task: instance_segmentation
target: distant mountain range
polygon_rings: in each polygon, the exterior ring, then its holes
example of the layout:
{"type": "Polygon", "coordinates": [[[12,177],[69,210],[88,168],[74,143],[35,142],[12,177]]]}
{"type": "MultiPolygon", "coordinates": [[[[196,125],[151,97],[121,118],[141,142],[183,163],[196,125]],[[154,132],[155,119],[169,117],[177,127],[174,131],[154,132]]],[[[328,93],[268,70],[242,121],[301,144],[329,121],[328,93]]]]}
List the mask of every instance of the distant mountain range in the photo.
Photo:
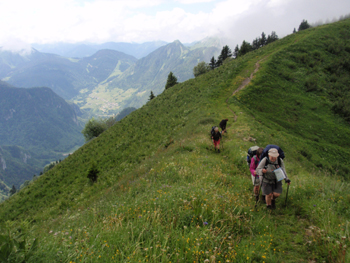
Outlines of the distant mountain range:
{"type": "Polygon", "coordinates": [[[9,186],[15,185],[17,187],[26,180],[31,179],[34,174],[38,174],[42,171],[44,166],[53,160],[63,159],[65,155],[83,145],[84,139],[81,133],[82,125],[78,120],[75,108],[48,88],[17,88],[0,81],[0,180],[9,186]]]}
{"type": "Polygon", "coordinates": [[[161,41],[155,41],[151,42],[146,42],[141,44],[137,43],[113,42],[109,42],[101,44],[81,43],[72,44],[66,43],[44,44],[32,44],[32,47],[41,52],[48,53],[56,54],[65,57],[80,58],[87,57],[91,56],[100,50],[105,49],[113,50],[125,53],[139,59],[146,56],[158,48],[167,44],[167,42],[161,41]]]}
{"type": "Polygon", "coordinates": [[[48,87],[64,99],[69,100],[84,90],[94,88],[101,81],[106,78],[114,71],[122,72],[135,63],[136,58],[117,51],[107,50],[103,50],[99,51],[92,56],[87,58],[77,59],[71,59],[52,54],[44,53],[34,50],[29,54],[23,56],[7,51],[0,52],[0,77],[5,81],[17,87],[23,87],[27,88],[34,87],[48,87]]]}
{"type": "Polygon", "coordinates": [[[115,43],[107,43],[99,45],[91,45],[77,46],[70,44],[61,44],[51,48],[41,46],[42,50],[51,51],[72,52],[73,48],[85,52],[89,46],[90,50],[101,48],[111,48],[99,50],[90,56],[81,58],[68,58],[55,54],[43,53],[33,49],[31,53],[26,55],[21,55],[7,51],[0,51],[0,78],[5,81],[17,87],[48,87],[66,100],[74,102],[85,114],[85,118],[98,115],[105,116],[116,114],[126,107],[141,107],[147,100],[151,90],[157,95],[163,91],[170,70],[177,76],[179,83],[193,77],[193,68],[201,61],[209,62],[212,56],[217,56],[222,46],[221,41],[215,38],[208,38],[186,46],[178,41],[168,44],[164,42],[153,42],[141,44],[115,43]],[[148,55],[140,59],[112,49],[118,49],[141,57],[140,53],[148,55]]]}

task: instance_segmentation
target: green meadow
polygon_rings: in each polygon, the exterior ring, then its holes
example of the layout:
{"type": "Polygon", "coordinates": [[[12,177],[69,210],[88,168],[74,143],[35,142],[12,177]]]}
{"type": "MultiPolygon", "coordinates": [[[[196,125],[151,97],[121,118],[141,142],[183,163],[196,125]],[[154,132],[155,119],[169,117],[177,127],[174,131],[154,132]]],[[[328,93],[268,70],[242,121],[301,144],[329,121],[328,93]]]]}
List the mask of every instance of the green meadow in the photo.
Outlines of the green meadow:
{"type": "Polygon", "coordinates": [[[237,59],[226,60],[221,67],[170,88],[85,145],[5,202],[0,204],[1,236],[0,258],[5,262],[265,262],[349,262],[350,228],[349,142],[350,128],[348,119],[350,53],[350,19],[295,33],[237,59]],[[246,156],[248,148],[254,145],[265,146],[276,143],[284,150],[287,173],[292,182],[287,192],[287,185],[283,185],[283,194],[276,200],[277,209],[269,212],[261,202],[256,207],[246,156]],[[209,134],[210,128],[228,117],[228,133],[223,136],[221,154],[215,153],[209,134]],[[88,170],[94,166],[98,171],[98,181],[92,184],[87,177],[88,170]],[[252,81],[240,91],[232,95],[252,73],[252,81]]]}

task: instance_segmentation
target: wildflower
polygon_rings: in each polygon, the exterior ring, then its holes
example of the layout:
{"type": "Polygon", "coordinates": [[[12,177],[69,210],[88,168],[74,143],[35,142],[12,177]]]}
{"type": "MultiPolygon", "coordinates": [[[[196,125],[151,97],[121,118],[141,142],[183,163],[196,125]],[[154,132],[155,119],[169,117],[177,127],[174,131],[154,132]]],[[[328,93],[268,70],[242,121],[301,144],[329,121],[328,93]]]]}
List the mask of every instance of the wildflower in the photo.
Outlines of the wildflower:
{"type": "Polygon", "coordinates": [[[208,222],[203,222],[203,225],[208,225],[208,222]]]}

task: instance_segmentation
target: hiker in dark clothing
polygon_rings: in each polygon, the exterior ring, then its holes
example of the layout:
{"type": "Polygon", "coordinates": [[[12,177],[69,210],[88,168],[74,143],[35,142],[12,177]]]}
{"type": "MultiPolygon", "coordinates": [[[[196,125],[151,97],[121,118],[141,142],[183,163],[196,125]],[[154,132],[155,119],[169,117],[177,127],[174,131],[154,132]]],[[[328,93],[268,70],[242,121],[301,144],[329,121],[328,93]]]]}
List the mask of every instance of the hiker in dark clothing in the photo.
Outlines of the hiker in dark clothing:
{"type": "Polygon", "coordinates": [[[226,127],[228,119],[223,119],[220,123],[219,125],[222,130],[222,136],[226,131],[226,127]]]}
{"type": "Polygon", "coordinates": [[[256,170],[257,174],[262,177],[262,191],[266,198],[266,204],[268,209],[276,209],[275,200],[279,197],[282,192],[282,178],[283,178],[288,185],[292,182],[290,181],[286,173],[285,167],[282,158],[279,158],[279,154],[277,148],[271,148],[268,152],[268,157],[264,157],[260,162],[256,170]],[[283,172],[283,176],[279,181],[277,175],[282,172],[277,173],[279,167],[283,172]]]}
{"type": "Polygon", "coordinates": [[[218,150],[218,153],[220,153],[220,138],[222,138],[221,133],[219,131],[218,127],[215,127],[214,132],[212,135],[213,143],[214,143],[215,151],[218,150]]]}

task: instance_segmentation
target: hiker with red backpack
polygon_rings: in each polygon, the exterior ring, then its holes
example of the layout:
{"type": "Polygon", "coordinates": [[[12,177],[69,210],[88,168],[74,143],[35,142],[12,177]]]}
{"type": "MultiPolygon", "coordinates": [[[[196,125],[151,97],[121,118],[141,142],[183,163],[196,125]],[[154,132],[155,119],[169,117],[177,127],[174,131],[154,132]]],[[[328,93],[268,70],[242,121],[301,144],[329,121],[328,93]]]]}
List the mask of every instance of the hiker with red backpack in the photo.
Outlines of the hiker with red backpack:
{"type": "Polygon", "coordinates": [[[262,153],[264,149],[260,147],[256,150],[256,155],[253,156],[250,162],[250,168],[251,176],[254,187],[253,192],[257,202],[259,199],[260,184],[260,180],[259,176],[256,171],[256,167],[257,168],[260,161],[260,158],[262,153]]]}
{"type": "Polygon", "coordinates": [[[256,173],[262,178],[262,194],[266,196],[266,201],[267,209],[276,209],[276,205],[275,200],[281,195],[282,191],[282,180],[284,179],[288,186],[291,182],[286,173],[284,163],[281,157],[277,148],[270,148],[267,153],[267,156],[262,159],[256,169],[256,173]]]}
{"type": "Polygon", "coordinates": [[[220,132],[219,131],[218,127],[214,126],[215,127],[212,127],[211,133],[211,137],[213,141],[214,145],[215,151],[217,150],[219,154],[220,152],[220,138],[222,138],[222,136],[220,132]]]}

